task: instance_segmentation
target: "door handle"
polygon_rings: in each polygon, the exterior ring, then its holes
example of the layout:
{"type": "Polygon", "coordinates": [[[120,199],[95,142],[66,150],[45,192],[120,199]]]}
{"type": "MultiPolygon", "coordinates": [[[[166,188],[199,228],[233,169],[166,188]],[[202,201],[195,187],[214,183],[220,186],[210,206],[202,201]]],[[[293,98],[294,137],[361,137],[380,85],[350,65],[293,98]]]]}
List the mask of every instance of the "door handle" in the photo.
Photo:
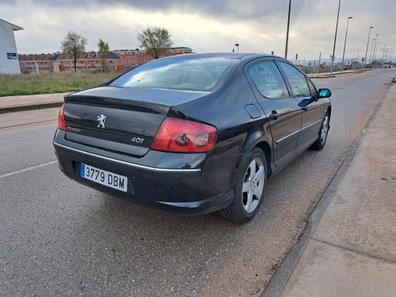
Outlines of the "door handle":
{"type": "Polygon", "coordinates": [[[270,120],[277,120],[279,117],[279,115],[277,111],[276,110],[272,110],[272,111],[269,117],[270,120]]]}

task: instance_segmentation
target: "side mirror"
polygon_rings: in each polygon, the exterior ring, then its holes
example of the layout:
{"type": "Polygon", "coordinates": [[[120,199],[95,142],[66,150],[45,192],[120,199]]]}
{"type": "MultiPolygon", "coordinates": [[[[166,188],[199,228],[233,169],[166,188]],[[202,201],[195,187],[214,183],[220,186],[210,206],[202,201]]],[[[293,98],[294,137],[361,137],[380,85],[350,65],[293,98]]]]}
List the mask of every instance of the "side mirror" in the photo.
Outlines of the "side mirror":
{"type": "Polygon", "coordinates": [[[319,98],[328,98],[332,96],[332,93],[330,89],[324,88],[323,89],[319,89],[319,98]]]}

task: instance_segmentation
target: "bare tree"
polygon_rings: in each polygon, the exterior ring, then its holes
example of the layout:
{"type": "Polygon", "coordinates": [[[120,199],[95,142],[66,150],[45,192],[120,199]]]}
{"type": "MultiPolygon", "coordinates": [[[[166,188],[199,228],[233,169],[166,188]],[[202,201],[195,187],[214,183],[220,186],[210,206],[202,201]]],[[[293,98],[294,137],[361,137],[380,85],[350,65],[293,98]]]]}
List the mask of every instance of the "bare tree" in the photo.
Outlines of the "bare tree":
{"type": "Polygon", "coordinates": [[[70,31],[66,36],[63,42],[62,43],[62,49],[63,53],[69,56],[72,56],[74,60],[74,70],[76,73],[76,68],[77,58],[82,54],[85,52],[85,48],[87,43],[87,39],[76,33],[70,31]]]}
{"type": "Polygon", "coordinates": [[[109,46],[107,42],[105,42],[101,39],[99,39],[98,45],[99,49],[98,53],[99,57],[101,60],[102,68],[102,72],[105,72],[105,60],[109,52],[109,46]]]}
{"type": "Polygon", "coordinates": [[[140,47],[144,48],[148,54],[152,55],[154,58],[158,58],[162,55],[166,54],[167,50],[172,46],[171,37],[169,33],[165,28],[155,27],[147,28],[138,34],[137,38],[140,43],[140,47]]]}

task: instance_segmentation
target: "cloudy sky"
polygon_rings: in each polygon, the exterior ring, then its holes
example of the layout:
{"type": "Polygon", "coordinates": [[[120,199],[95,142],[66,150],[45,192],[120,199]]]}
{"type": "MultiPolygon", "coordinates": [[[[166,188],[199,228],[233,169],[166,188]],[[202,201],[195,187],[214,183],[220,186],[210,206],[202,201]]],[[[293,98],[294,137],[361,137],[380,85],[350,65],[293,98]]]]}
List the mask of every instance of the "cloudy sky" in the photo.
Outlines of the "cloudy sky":
{"type": "MultiPolygon", "coordinates": [[[[136,36],[139,31],[148,26],[161,26],[167,28],[171,33],[174,46],[188,46],[197,52],[230,51],[237,41],[240,45],[240,50],[246,52],[262,52],[283,55],[284,49],[288,0],[170,0],[125,0],[121,1],[105,0],[88,1],[80,0],[50,0],[44,1],[0,0],[0,18],[24,27],[24,31],[15,32],[19,53],[35,53],[59,51],[61,41],[69,30],[77,32],[88,38],[88,49],[96,50],[99,37],[109,42],[111,49],[135,48],[139,46],[136,36]]],[[[340,26],[336,56],[341,57],[347,17],[353,15],[348,38],[347,57],[362,57],[365,51],[369,26],[375,26],[373,34],[379,33],[380,54],[384,46],[396,49],[396,0],[343,0],[340,18],[340,26]]],[[[334,34],[338,0],[293,0],[290,39],[290,57],[298,53],[301,59],[316,59],[321,51],[325,58],[331,54],[334,34]]]]}

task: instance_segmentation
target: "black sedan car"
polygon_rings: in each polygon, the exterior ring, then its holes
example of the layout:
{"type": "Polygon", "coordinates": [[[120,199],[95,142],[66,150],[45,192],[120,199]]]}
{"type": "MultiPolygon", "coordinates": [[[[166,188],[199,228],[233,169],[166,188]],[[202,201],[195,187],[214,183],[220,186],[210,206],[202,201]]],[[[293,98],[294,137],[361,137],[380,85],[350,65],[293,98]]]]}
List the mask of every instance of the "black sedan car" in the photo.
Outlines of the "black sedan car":
{"type": "Polygon", "coordinates": [[[308,148],[320,151],[325,145],[330,125],[331,109],[329,88],[317,90],[311,80],[302,72],[286,60],[278,57],[254,54],[193,54],[155,60],[137,67],[101,86],[65,96],[65,102],[59,113],[58,128],[54,137],[54,146],[61,170],[73,180],[101,191],[145,205],[185,214],[201,214],[218,211],[225,217],[237,223],[243,223],[253,218],[262,203],[267,180],[308,148]]]}

